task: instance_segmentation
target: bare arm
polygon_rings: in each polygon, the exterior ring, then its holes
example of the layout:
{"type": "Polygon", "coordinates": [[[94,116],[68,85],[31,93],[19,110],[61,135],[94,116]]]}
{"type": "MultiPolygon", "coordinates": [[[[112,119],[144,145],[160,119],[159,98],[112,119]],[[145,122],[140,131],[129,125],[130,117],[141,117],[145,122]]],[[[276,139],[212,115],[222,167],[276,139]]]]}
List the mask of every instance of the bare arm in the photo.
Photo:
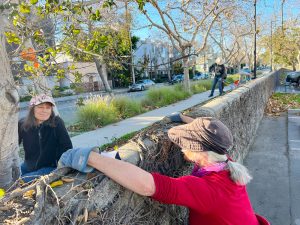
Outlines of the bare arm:
{"type": "Polygon", "coordinates": [[[134,192],[144,196],[152,196],[155,192],[155,185],[153,177],[150,173],[130,163],[103,156],[95,152],[91,152],[88,159],[88,165],[89,165],[102,172],[107,176],[114,180],[116,182],[128,189],[134,192]]]}
{"type": "Polygon", "coordinates": [[[180,115],[180,116],[183,122],[186,123],[190,123],[195,119],[188,116],[181,114],[180,115]]]}

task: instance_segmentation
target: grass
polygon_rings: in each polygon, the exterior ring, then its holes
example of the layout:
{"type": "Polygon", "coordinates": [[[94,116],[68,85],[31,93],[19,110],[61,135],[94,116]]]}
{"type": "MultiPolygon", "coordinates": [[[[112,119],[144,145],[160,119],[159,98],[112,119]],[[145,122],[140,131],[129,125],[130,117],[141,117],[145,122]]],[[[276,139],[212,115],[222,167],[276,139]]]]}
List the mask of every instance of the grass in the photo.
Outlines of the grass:
{"type": "Polygon", "coordinates": [[[300,94],[280,93],[274,93],[270,98],[266,107],[265,112],[269,115],[273,115],[277,116],[281,114],[279,113],[285,112],[289,109],[293,109],[300,108],[300,94]]]}
{"type": "Polygon", "coordinates": [[[78,108],[78,116],[80,127],[85,130],[95,129],[109,124],[118,121],[118,116],[119,116],[117,108],[115,106],[111,104],[111,102],[110,98],[106,97],[96,96],[94,96],[84,101],[84,106],[78,108]]]}
{"type": "Polygon", "coordinates": [[[183,90],[183,89],[182,85],[178,84],[173,87],[166,87],[156,88],[150,89],[147,93],[146,97],[142,102],[143,106],[146,107],[151,107],[155,108],[165,106],[176,102],[187,98],[191,96],[192,95],[188,92],[183,90]]]}
{"type": "Polygon", "coordinates": [[[79,105],[77,117],[79,122],[67,128],[73,136],[81,132],[96,129],[123,119],[127,118],[161,107],[172,104],[181,100],[187,99],[189,97],[193,94],[200,93],[210,89],[211,87],[211,80],[202,80],[191,84],[191,92],[185,91],[182,84],[179,84],[172,86],[150,89],[142,101],[137,101],[124,96],[120,97],[111,98],[107,96],[106,97],[98,96],[93,96],[85,100],[79,105]]]}
{"type": "Polygon", "coordinates": [[[127,118],[132,117],[136,115],[140,114],[146,111],[145,107],[144,109],[140,101],[136,101],[127,97],[123,96],[124,97],[117,97],[112,99],[112,104],[117,110],[120,118],[124,119],[127,118]]]}
{"type": "Polygon", "coordinates": [[[107,151],[112,150],[116,150],[121,146],[127,142],[129,140],[134,137],[137,133],[137,131],[129,133],[128,133],[124,135],[119,138],[114,138],[112,141],[112,142],[102,145],[99,147],[100,151],[104,151],[105,150],[107,151]]]}
{"type": "Polygon", "coordinates": [[[291,106],[291,108],[300,108],[300,94],[296,94],[282,93],[274,93],[271,98],[277,101],[281,104],[291,106]]]}
{"type": "Polygon", "coordinates": [[[200,80],[202,81],[198,81],[191,84],[191,90],[193,94],[201,93],[211,89],[212,81],[210,80],[200,80]]]}

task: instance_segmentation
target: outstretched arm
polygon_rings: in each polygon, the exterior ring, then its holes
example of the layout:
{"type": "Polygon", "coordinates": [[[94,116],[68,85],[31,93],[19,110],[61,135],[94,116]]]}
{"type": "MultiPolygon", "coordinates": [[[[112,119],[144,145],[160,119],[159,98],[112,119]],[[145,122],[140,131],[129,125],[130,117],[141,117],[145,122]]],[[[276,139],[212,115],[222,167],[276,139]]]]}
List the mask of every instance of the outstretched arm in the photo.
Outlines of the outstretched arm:
{"type": "Polygon", "coordinates": [[[87,164],[102,172],[107,176],[121,185],[130,190],[144,196],[152,196],[155,192],[155,185],[153,177],[150,173],[130,163],[103,156],[95,152],[91,152],[89,156],[87,164]]]}
{"type": "Polygon", "coordinates": [[[194,119],[194,118],[181,114],[180,115],[180,116],[183,122],[186,123],[191,123],[194,119]]]}

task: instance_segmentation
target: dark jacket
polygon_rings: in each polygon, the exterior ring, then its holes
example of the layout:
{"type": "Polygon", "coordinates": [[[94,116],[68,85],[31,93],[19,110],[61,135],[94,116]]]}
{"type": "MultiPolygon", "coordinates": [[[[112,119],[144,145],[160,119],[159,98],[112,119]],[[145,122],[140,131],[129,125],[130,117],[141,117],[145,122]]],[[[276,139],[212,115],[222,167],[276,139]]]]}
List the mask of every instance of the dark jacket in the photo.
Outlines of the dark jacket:
{"type": "Polygon", "coordinates": [[[222,64],[223,65],[219,65],[215,63],[209,67],[209,72],[214,72],[216,77],[222,77],[222,79],[226,79],[227,75],[225,66],[222,64]]]}
{"type": "Polygon", "coordinates": [[[38,126],[33,127],[26,131],[23,129],[22,125],[24,121],[23,119],[20,120],[18,125],[19,140],[19,144],[23,143],[24,150],[25,154],[25,163],[29,171],[37,170],[43,167],[57,167],[57,163],[61,155],[67,150],[72,148],[72,144],[70,138],[66,129],[63,121],[60,117],[56,116],[55,119],[55,126],[52,128],[47,120],[38,126]]]}

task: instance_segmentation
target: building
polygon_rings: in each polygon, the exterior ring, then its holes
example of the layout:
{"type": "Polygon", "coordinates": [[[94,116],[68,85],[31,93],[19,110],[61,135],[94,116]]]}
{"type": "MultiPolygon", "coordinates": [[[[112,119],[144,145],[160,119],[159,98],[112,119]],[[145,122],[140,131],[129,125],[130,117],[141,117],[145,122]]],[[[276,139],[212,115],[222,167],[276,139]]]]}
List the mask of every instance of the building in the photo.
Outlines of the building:
{"type": "Polygon", "coordinates": [[[142,78],[143,77],[155,80],[156,79],[161,79],[163,78],[168,79],[169,74],[171,73],[171,69],[170,62],[174,56],[174,51],[172,47],[169,43],[150,39],[146,39],[138,42],[137,46],[138,46],[134,53],[134,60],[135,68],[142,78]]]}

